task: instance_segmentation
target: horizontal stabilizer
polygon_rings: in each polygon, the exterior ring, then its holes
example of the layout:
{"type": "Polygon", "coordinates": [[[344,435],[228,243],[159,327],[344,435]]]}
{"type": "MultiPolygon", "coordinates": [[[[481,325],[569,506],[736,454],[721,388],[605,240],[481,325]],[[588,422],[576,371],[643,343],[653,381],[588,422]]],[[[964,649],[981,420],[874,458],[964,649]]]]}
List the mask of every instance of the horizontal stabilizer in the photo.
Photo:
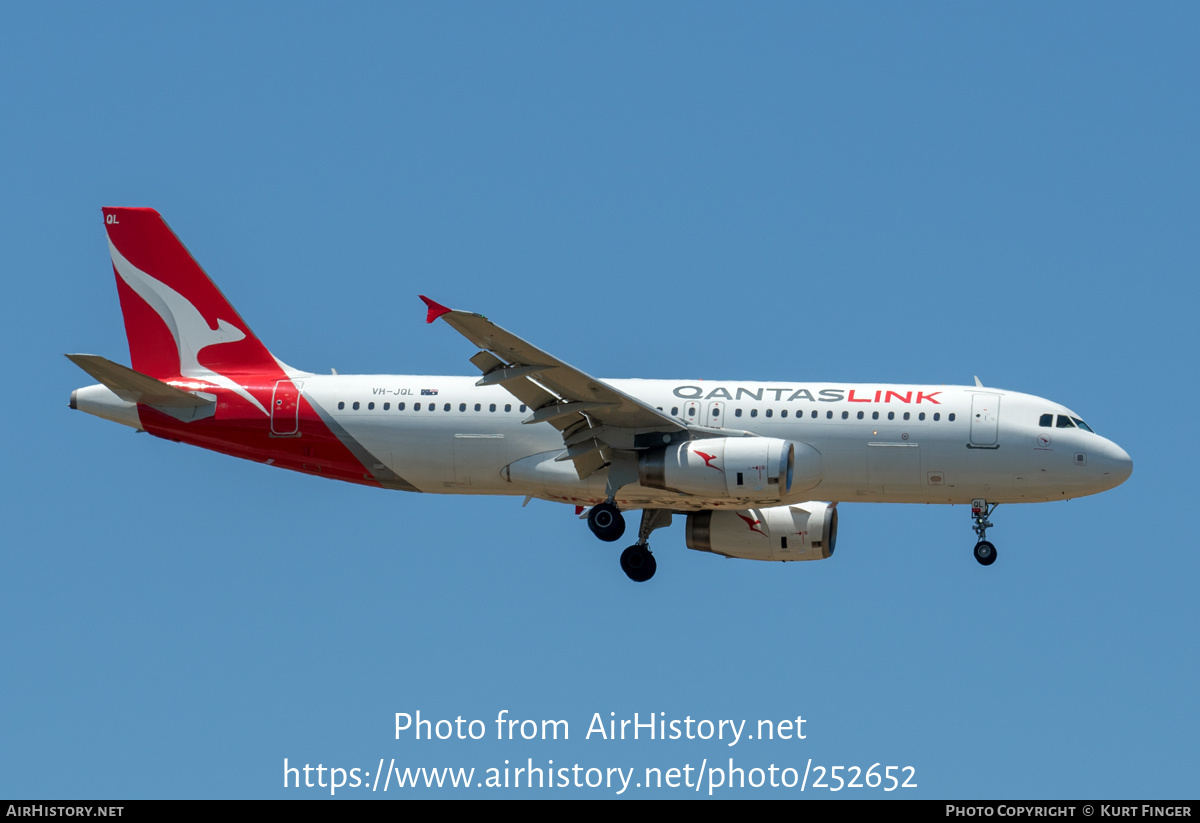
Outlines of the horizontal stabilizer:
{"type": "Polygon", "coordinates": [[[212,400],[185,391],[142,373],[99,356],[86,354],[67,354],[66,357],[125,401],[164,408],[196,408],[212,404],[212,400]]]}

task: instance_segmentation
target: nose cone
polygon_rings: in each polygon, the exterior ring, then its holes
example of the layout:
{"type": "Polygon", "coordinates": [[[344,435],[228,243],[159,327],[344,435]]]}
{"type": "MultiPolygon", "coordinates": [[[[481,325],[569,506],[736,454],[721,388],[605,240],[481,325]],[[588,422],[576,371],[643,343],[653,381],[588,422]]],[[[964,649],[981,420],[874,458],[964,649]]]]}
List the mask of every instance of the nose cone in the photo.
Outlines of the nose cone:
{"type": "Polygon", "coordinates": [[[1126,451],[1116,444],[1109,441],[1104,449],[1104,465],[1111,488],[1121,484],[1131,476],[1132,470],[1132,460],[1126,451]]]}

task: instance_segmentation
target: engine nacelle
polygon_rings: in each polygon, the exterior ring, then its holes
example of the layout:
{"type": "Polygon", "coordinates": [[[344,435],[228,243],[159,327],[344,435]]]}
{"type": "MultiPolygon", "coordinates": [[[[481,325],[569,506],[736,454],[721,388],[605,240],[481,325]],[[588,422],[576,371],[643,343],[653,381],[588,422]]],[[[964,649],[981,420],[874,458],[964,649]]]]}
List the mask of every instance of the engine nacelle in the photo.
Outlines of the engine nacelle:
{"type": "Polygon", "coordinates": [[[738,558],[771,561],[819,560],[831,557],[836,544],[838,515],[836,508],[824,502],[807,502],[802,504],[736,511],[732,510],[705,511],[688,514],[686,522],[686,544],[688,548],[738,558]]]}
{"type": "Polygon", "coordinates": [[[639,482],[643,487],[682,492],[687,494],[723,499],[778,499],[793,491],[800,491],[817,485],[821,477],[821,455],[807,444],[773,438],[751,437],[726,437],[690,441],[641,453],[639,457],[639,482]]]}

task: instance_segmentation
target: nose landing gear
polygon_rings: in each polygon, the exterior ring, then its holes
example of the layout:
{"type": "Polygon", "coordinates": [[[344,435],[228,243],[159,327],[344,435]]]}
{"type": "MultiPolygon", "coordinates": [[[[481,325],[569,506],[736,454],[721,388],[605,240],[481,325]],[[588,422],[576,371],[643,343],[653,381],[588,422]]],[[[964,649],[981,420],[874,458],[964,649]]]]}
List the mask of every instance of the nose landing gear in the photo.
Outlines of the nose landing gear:
{"type": "Polygon", "coordinates": [[[973,550],[975,558],[981,565],[989,566],[995,562],[997,555],[995,546],[990,542],[986,540],[986,530],[994,525],[988,520],[991,514],[999,504],[993,504],[989,505],[985,499],[974,499],[972,505],[973,529],[979,539],[973,550]]]}

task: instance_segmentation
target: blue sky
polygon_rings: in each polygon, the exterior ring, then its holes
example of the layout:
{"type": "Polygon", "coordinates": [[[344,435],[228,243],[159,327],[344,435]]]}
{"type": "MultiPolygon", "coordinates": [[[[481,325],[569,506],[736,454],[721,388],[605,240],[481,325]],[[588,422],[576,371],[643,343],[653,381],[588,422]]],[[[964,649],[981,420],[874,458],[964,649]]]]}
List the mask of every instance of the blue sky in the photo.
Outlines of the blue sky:
{"type": "MultiPolygon", "coordinates": [[[[913,765],[918,786],[890,796],[1077,798],[1195,797],[1198,727],[1193,489],[1198,215],[1197,9],[1191,4],[492,4],[72,5],[0,10],[0,183],[9,293],[0,306],[9,361],[0,664],[0,795],[44,797],[323,797],[329,789],[283,790],[283,762],[375,771],[381,758],[411,767],[557,766],[678,768],[733,759],[738,767],[913,765]],[[268,346],[287,363],[316,372],[470,374],[472,348],[445,326],[426,326],[418,293],[486,315],[592,375],[971,384],[971,379],[1064,402],[1134,457],[1134,477],[1114,492],[1064,503],[1002,507],[994,519],[998,564],[978,567],[965,507],[845,505],[834,558],[789,566],[722,559],[686,550],[681,525],[655,535],[658,576],[635,586],[568,508],[537,501],[412,495],[339,485],[168,443],[68,410],[69,391],[91,381],[61,355],[86,351],[128,362],[100,213],[103,204],[157,207],[268,346]],[[806,719],[804,741],[605,741],[583,738],[594,714],[675,719],[806,719]],[[570,741],[397,741],[395,713],[431,718],[568,720],[570,741]]],[[[611,797],[611,788],[495,792],[497,796],[611,797]]],[[[793,796],[796,790],[745,789],[717,795],[793,796]]],[[[635,796],[687,796],[691,789],[641,790],[635,796]]]]}

